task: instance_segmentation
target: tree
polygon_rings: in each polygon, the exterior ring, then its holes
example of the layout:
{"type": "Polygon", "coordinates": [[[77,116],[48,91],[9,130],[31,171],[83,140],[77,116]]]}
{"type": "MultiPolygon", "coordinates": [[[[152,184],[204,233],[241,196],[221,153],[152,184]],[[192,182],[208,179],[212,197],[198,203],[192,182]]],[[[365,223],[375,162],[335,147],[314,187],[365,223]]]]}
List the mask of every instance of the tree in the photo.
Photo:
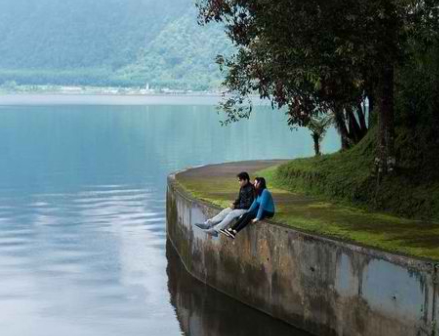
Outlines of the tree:
{"type": "Polygon", "coordinates": [[[321,155],[320,146],[321,142],[323,139],[326,133],[328,128],[333,120],[331,116],[325,116],[320,118],[316,117],[311,118],[307,126],[311,133],[312,138],[313,138],[315,154],[316,156],[320,156],[321,155]]]}
{"type": "Polygon", "coordinates": [[[392,171],[395,164],[394,145],[394,83],[395,69],[403,63],[406,55],[407,43],[416,21],[426,21],[436,6],[433,1],[405,0],[309,0],[305,1],[291,0],[268,1],[264,0],[201,0],[198,4],[201,24],[219,20],[225,24],[227,34],[240,50],[232,57],[227,59],[219,57],[219,64],[228,71],[225,84],[236,96],[225,102],[222,106],[226,112],[228,122],[248,118],[251,112],[251,105],[243,105],[249,95],[256,91],[263,98],[270,99],[275,108],[287,107],[290,125],[306,125],[314,115],[332,113],[345,148],[357,143],[367,132],[366,114],[363,108],[365,101],[369,100],[369,114],[378,113],[378,145],[376,159],[377,172],[383,174],[392,171]]]}

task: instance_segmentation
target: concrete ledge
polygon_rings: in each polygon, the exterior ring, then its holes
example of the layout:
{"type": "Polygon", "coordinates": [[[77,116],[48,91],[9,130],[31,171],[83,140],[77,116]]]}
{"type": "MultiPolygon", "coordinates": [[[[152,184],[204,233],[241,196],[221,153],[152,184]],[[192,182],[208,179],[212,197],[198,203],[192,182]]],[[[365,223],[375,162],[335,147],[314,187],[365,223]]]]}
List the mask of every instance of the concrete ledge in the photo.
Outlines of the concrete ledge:
{"type": "Polygon", "coordinates": [[[225,237],[212,238],[192,225],[218,213],[220,209],[209,204],[195,199],[177,185],[174,174],[168,177],[167,208],[167,233],[188,271],[195,277],[222,292],[244,303],[292,325],[316,335],[384,336],[409,335],[418,336],[439,334],[438,317],[438,265],[426,261],[393,254],[301,232],[279,224],[263,222],[247,228],[233,241],[225,237]]]}

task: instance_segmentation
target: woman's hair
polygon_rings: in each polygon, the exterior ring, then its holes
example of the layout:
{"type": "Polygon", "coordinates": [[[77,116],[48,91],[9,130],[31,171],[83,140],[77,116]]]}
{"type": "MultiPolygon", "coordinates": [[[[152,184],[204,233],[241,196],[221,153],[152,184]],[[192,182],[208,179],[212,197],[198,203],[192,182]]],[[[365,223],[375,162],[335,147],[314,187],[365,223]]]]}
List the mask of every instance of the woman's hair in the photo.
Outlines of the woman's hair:
{"type": "Polygon", "coordinates": [[[262,195],[260,194],[264,191],[263,190],[267,188],[266,183],[266,182],[265,178],[261,177],[257,177],[256,176],[255,181],[257,181],[259,185],[256,191],[258,195],[262,195]]]}

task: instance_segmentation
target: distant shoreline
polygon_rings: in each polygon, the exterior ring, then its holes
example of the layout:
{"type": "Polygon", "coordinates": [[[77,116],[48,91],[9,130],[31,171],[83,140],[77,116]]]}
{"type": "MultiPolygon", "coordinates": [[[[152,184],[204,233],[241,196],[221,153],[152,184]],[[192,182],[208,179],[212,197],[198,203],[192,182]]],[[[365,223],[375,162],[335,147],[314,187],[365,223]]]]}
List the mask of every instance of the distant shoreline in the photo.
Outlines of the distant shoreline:
{"type": "Polygon", "coordinates": [[[222,100],[223,96],[219,94],[159,94],[143,95],[111,94],[96,93],[90,94],[44,93],[16,93],[12,94],[0,94],[0,106],[11,106],[54,105],[131,105],[135,106],[150,105],[216,105],[222,100]]]}
{"type": "MultiPolygon", "coordinates": [[[[0,93],[0,106],[30,106],[59,105],[95,105],[138,106],[161,105],[191,105],[216,106],[223,100],[225,96],[221,94],[207,93],[202,93],[166,94],[160,93],[143,95],[139,94],[120,94],[98,93],[43,93],[0,93]]],[[[258,106],[265,105],[269,106],[269,102],[261,100],[258,96],[253,96],[253,105],[258,106]]]]}

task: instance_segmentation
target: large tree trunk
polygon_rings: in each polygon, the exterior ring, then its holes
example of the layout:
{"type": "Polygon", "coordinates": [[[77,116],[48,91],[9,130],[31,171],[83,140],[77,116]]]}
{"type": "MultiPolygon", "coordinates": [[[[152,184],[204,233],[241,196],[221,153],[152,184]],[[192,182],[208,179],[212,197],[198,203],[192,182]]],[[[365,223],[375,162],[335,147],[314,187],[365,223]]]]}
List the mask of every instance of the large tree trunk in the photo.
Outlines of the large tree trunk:
{"type": "MultiPolygon", "coordinates": [[[[374,123],[375,104],[375,97],[371,94],[369,95],[368,96],[368,103],[369,101],[367,113],[368,113],[368,120],[369,128],[373,128],[372,127],[374,123]]],[[[373,92],[372,90],[371,93],[373,92]]]]}
{"type": "Polygon", "coordinates": [[[339,133],[341,137],[342,150],[348,149],[359,142],[364,137],[367,132],[367,127],[364,119],[364,115],[359,115],[363,113],[362,110],[358,112],[359,116],[357,121],[352,106],[348,106],[344,107],[340,105],[334,108],[334,121],[336,128],[339,133]]]}
{"type": "Polygon", "coordinates": [[[353,112],[353,110],[351,106],[347,106],[346,109],[346,114],[349,126],[349,132],[351,140],[356,144],[361,140],[363,136],[362,131],[353,112]]]}
{"type": "Polygon", "coordinates": [[[342,106],[335,106],[333,111],[334,115],[334,122],[335,126],[341,137],[341,148],[342,150],[346,150],[350,148],[351,146],[350,142],[348,129],[346,125],[344,113],[343,108],[342,106]]]}
{"type": "Polygon", "coordinates": [[[365,117],[365,110],[363,110],[362,102],[361,101],[358,105],[357,109],[358,109],[357,113],[358,115],[362,136],[363,137],[365,136],[368,130],[365,117]]]}
{"type": "Polygon", "coordinates": [[[394,140],[394,96],[393,92],[394,88],[394,70],[393,66],[383,68],[382,75],[379,85],[377,95],[377,101],[379,110],[378,121],[379,134],[378,137],[378,151],[376,159],[376,168],[381,176],[393,171],[395,165],[394,140]]]}

